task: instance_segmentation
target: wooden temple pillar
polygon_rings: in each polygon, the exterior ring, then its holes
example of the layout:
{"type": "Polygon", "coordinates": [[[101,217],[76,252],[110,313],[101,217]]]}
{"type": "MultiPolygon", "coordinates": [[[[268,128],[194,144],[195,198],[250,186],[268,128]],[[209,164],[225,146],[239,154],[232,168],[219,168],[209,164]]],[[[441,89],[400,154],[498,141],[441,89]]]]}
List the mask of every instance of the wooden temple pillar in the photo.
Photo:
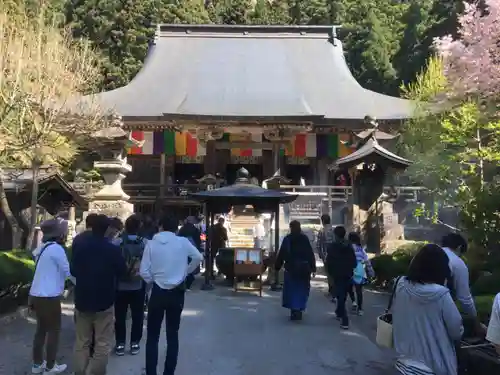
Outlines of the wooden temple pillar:
{"type": "Polygon", "coordinates": [[[218,171],[217,170],[217,158],[216,141],[214,140],[208,140],[206,143],[206,154],[204,158],[204,174],[206,175],[210,174],[215,176],[218,171]]]}
{"type": "Polygon", "coordinates": [[[272,152],[273,156],[273,175],[279,172],[279,175],[285,177],[286,173],[286,157],[280,153],[283,146],[283,142],[276,142],[274,143],[273,144],[273,148],[272,152]]]}

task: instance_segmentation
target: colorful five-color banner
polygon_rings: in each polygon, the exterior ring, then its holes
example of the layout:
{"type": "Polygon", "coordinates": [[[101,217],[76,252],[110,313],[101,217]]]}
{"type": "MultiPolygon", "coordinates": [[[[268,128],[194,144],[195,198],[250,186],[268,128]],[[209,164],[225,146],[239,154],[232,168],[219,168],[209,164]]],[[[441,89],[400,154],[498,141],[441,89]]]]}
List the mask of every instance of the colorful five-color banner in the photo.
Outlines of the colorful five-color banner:
{"type": "MultiPolygon", "coordinates": [[[[155,132],[141,131],[132,131],[132,137],[137,140],[143,142],[142,147],[131,147],[128,152],[131,155],[159,155],[163,153],[169,156],[206,156],[206,148],[193,135],[188,132],[159,131],[155,132]]],[[[349,144],[351,143],[350,136],[346,134],[322,134],[306,133],[308,134],[297,134],[287,148],[282,151],[286,156],[301,157],[323,157],[338,158],[351,154],[355,149],[349,144]]],[[[257,143],[266,142],[263,138],[262,134],[234,134],[225,133],[221,141],[230,142],[253,142],[257,143]]],[[[262,156],[262,149],[252,149],[232,148],[230,153],[234,156],[262,156]]]]}

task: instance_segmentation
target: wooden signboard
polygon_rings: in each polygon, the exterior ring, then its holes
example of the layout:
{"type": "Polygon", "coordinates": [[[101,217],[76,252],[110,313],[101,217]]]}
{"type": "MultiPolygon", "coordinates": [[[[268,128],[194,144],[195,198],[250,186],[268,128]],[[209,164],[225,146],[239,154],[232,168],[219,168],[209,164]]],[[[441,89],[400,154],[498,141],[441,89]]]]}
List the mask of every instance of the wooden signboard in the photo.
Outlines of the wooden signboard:
{"type": "Polygon", "coordinates": [[[261,249],[253,248],[235,248],[234,253],[234,291],[243,290],[259,291],[259,295],[262,296],[263,283],[262,280],[264,251],[261,249]],[[238,277],[255,277],[256,275],[258,279],[258,287],[247,287],[240,289],[238,286],[238,277]]]}

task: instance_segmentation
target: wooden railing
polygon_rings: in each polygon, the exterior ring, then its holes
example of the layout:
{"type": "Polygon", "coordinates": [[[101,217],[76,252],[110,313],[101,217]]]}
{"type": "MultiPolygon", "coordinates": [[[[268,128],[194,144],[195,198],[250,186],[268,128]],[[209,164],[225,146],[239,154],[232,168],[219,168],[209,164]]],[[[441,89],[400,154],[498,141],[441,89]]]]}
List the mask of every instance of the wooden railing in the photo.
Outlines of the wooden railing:
{"type": "MultiPolygon", "coordinates": [[[[324,199],[334,201],[347,201],[352,194],[353,189],[352,186],[339,186],[317,185],[308,185],[304,186],[298,185],[282,185],[280,190],[287,192],[297,194],[300,196],[323,196],[324,199]]],[[[418,193],[426,191],[425,187],[411,186],[386,186],[384,189],[384,193],[389,197],[397,197],[405,199],[407,201],[418,201],[418,193]]]]}
{"type": "Polygon", "coordinates": [[[143,201],[148,200],[154,200],[162,198],[171,198],[188,199],[188,194],[206,190],[206,185],[202,184],[157,184],[123,183],[123,190],[135,200],[139,200],[143,201]]]}
{"type": "MultiPolygon", "coordinates": [[[[135,199],[148,200],[155,200],[163,196],[165,198],[174,198],[176,197],[186,199],[190,193],[206,190],[206,185],[202,184],[158,184],[126,183],[126,180],[123,184],[124,191],[135,199]]],[[[308,186],[294,185],[282,185],[280,189],[282,191],[295,194],[301,196],[322,197],[322,200],[334,202],[347,202],[352,194],[353,188],[350,186],[307,185],[308,186]]],[[[426,190],[424,187],[404,186],[387,186],[383,188],[385,193],[389,198],[393,196],[405,199],[407,201],[418,201],[418,194],[426,190]]],[[[103,187],[103,182],[74,182],[69,184],[80,194],[89,198],[103,187]]]]}

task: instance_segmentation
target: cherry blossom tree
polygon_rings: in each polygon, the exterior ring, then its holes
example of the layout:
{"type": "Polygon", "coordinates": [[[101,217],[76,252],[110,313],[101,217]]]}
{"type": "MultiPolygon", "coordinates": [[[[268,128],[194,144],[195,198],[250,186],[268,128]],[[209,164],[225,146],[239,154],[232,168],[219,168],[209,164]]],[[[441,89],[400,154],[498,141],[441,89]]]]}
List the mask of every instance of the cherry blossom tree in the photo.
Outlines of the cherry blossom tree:
{"type": "Polygon", "coordinates": [[[446,77],[449,85],[449,93],[451,97],[461,100],[465,98],[479,100],[480,104],[497,103],[500,91],[500,0],[483,0],[472,3],[465,3],[465,10],[459,18],[459,39],[454,39],[449,36],[435,40],[435,47],[443,59],[446,77]]]}

